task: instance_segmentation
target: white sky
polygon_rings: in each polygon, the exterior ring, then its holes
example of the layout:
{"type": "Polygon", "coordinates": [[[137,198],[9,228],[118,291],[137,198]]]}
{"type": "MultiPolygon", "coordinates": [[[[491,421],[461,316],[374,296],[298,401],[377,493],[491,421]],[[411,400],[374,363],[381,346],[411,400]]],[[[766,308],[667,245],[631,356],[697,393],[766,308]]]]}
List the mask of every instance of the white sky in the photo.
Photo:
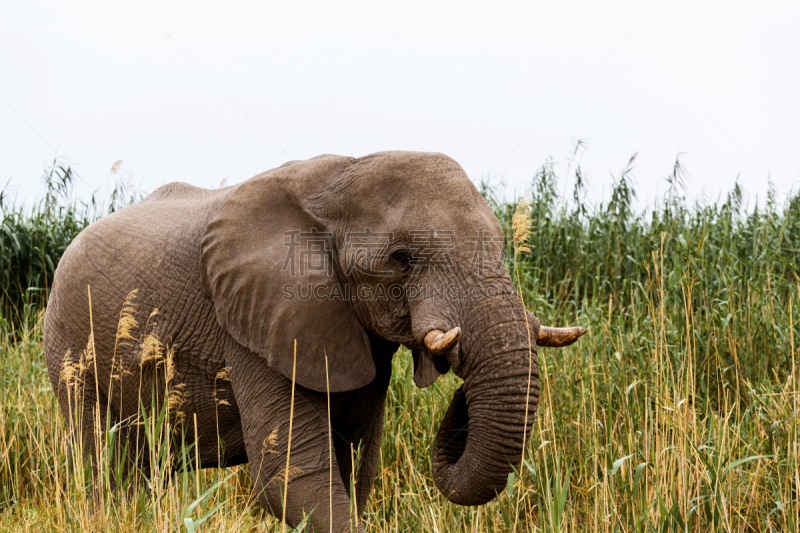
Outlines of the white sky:
{"type": "Polygon", "coordinates": [[[589,178],[589,200],[607,199],[612,180],[635,151],[639,155],[634,177],[641,204],[666,191],[665,179],[679,151],[690,175],[688,195],[712,200],[732,187],[737,175],[749,199],[764,198],[770,178],[780,194],[799,189],[800,163],[800,1],[639,1],[458,2],[445,0],[393,2],[236,2],[227,0],[62,2],[1,0],[0,9],[0,182],[26,202],[42,195],[41,169],[57,155],[77,170],[76,192],[86,198],[93,190],[105,194],[114,161],[123,160],[122,176],[148,191],[175,180],[207,187],[241,181],[285,161],[329,153],[358,156],[389,149],[440,151],[456,159],[475,181],[490,175],[503,180],[510,191],[522,192],[547,155],[564,162],[578,138],[589,143],[581,163],[589,178]]]}

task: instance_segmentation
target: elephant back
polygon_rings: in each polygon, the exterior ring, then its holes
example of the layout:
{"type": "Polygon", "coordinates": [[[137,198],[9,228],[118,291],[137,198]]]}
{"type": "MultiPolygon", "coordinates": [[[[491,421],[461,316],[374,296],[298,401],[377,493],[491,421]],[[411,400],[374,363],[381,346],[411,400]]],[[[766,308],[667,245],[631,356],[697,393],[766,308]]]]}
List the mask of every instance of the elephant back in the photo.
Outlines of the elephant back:
{"type": "MultiPolygon", "coordinates": [[[[213,320],[213,306],[202,292],[199,268],[199,247],[204,226],[220,197],[225,195],[225,190],[206,190],[179,182],[160,187],[139,204],[128,206],[88,226],[71,243],[60,260],[55,273],[44,322],[44,343],[49,376],[55,392],[59,395],[59,381],[66,354],[76,357],[85,349],[93,328],[100,389],[106,388],[111,374],[112,358],[129,359],[128,364],[135,364],[135,347],[116,348],[116,337],[121,308],[127,296],[137,290],[136,306],[141,333],[155,333],[162,342],[168,342],[182,352],[198,350],[192,344],[192,334],[196,329],[216,326],[201,318],[205,314],[213,320]],[[185,317],[190,309],[193,323],[187,325],[185,317]],[[147,318],[157,308],[157,315],[147,318]],[[91,290],[91,311],[88,303],[91,290]]],[[[133,403],[137,394],[129,394],[133,403]]]]}

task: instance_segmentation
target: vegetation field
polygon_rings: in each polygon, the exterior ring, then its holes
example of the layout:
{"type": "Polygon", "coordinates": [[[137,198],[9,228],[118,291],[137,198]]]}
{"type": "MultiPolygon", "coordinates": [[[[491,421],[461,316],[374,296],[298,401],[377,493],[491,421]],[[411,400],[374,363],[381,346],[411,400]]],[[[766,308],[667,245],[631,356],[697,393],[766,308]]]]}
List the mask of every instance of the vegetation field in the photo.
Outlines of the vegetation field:
{"type": "MultiPolygon", "coordinates": [[[[474,508],[451,505],[432,484],[430,452],[435,432],[459,380],[450,373],[424,391],[413,385],[410,354],[398,352],[387,403],[380,472],[363,518],[367,531],[471,532],[476,531],[564,532],[797,531],[800,526],[800,369],[800,196],[778,206],[772,194],[757,204],[744,205],[739,187],[712,204],[697,204],[684,200],[680,164],[671,170],[667,195],[645,210],[633,210],[632,161],[617,178],[610,198],[587,198],[580,166],[544,165],[533,178],[528,196],[533,224],[527,254],[507,254],[510,269],[518,273],[526,305],[548,325],[586,325],[590,333],[569,349],[540,349],[542,393],[536,421],[520,470],[509,477],[507,489],[488,505],[474,508]],[[566,199],[555,192],[565,180],[575,186],[566,199]]],[[[102,479],[93,486],[91,471],[80,464],[52,392],[42,351],[41,324],[49,279],[66,245],[88,222],[132,199],[119,194],[104,205],[77,205],[68,199],[69,169],[55,167],[49,175],[49,194],[38,206],[24,210],[4,201],[0,248],[2,325],[0,347],[0,531],[280,531],[282,526],[262,511],[252,498],[248,467],[194,471],[191,443],[180,445],[170,438],[171,419],[163,413],[143,421],[153,442],[155,473],[149,480],[134,479],[125,491],[109,491],[107,479],[115,464],[104,462],[102,479]],[[169,455],[181,457],[184,468],[172,474],[165,465],[169,455]]],[[[504,199],[490,186],[482,189],[508,234],[518,201],[504,199]]]]}

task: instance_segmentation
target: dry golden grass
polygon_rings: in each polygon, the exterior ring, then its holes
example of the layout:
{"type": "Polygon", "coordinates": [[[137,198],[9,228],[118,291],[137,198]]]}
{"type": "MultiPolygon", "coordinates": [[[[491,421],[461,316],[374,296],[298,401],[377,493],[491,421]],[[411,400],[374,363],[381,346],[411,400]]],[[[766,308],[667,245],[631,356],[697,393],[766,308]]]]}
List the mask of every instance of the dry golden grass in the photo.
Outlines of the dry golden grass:
{"type": "MultiPolygon", "coordinates": [[[[510,531],[519,507],[517,531],[795,531],[798,520],[800,442],[797,437],[798,405],[797,367],[785,379],[753,384],[743,379],[722,388],[714,399],[696,397],[696,345],[690,337],[675,343],[660,293],[658,256],[654,256],[652,294],[642,304],[641,329],[627,331],[616,323],[609,309],[593,309],[584,316],[592,332],[575,346],[560,350],[540,350],[542,399],[522,467],[495,501],[479,508],[453,506],[435,489],[430,474],[430,446],[442,415],[459,380],[450,373],[425,391],[413,386],[409,353],[399,352],[388,398],[381,468],[363,519],[368,531],[510,531]],[[679,364],[669,355],[677,350],[686,355],[679,364]]],[[[211,531],[278,531],[279,522],[262,512],[252,498],[248,467],[195,471],[192,450],[183,448],[173,439],[175,400],[146,420],[153,474],[124,491],[112,491],[108,485],[114,465],[113,437],[96,436],[102,475],[95,483],[76,450],[68,447],[70,429],[58,410],[47,376],[39,323],[2,345],[0,368],[5,392],[0,403],[0,498],[0,531],[176,531],[196,528],[211,531]],[[176,457],[187,467],[171,474],[169,456],[176,457]]],[[[134,327],[120,325],[121,339],[141,343],[147,363],[159,365],[169,384],[171,354],[145,330],[137,338],[134,327]]],[[[64,371],[65,379],[91,381],[91,345],[71,370],[64,371]]],[[[685,308],[686,321],[698,320],[698,314],[685,308]]],[[[795,352],[793,328],[786,339],[795,352]]],[[[793,316],[792,302],[784,311],[793,316]]]]}

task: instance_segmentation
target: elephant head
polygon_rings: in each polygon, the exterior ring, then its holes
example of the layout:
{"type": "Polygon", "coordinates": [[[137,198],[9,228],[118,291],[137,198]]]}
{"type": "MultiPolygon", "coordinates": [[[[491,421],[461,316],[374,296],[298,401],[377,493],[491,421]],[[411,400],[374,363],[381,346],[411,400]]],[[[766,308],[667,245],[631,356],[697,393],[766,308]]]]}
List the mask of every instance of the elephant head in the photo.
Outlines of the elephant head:
{"type": "Polygon", "coordinates": [[[574,342],[586,330],[546,328],[525,308],[503,263],[504,232],[486,201],[456,162],[440,153],[383,152],[360,158],[326,156],[287,164],[229,189],[207,223],[202,243],[203,286],[214,302],[218,321],[241,343],[268,360],[271,367],[291,379],[296,345],[296,382],[316,391],[349,391],[370,384],[376,373],[370,339],[377,337],[412,349],[417,385],[425,387],[451,368],[463,380],[440,426],[433,449],[433,474],[437,487],[453,502],[470,506],[488,502],[505,484],[509,471],[521,459],[524,435],[530,435],[539,395],[537,346],[562,346],[574,342]]]}

